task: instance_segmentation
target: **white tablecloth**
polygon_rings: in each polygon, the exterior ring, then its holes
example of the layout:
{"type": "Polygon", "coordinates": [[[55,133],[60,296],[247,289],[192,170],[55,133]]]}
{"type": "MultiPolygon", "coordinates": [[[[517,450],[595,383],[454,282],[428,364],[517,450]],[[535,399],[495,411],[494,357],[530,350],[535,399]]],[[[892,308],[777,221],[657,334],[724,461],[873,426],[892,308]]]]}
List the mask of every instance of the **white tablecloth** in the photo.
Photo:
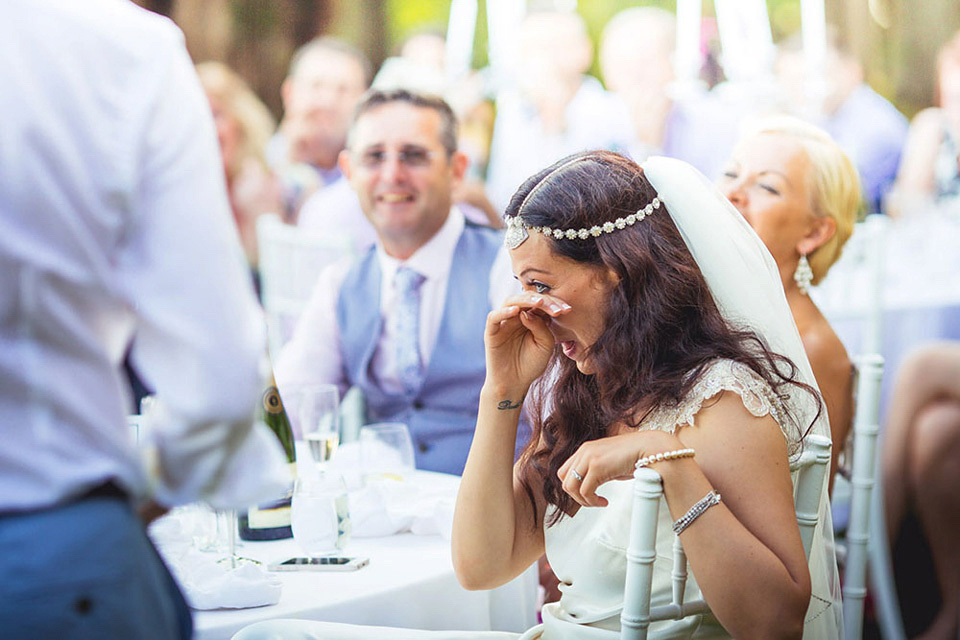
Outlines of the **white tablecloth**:
{"type": "MultiPolygon", "coordinates": [[[[417,535],[405,533],[383,538],[353,538],[343,554],[365,556],[370,559],[369,565],[355,572],[281,572],[273,574],[283,582],[279,604],[249,609],[194,611],[195,636],[196,640],[226,640],[243,627],[258,621],[274,618],[294,618],[435,630],[492,630],[521,632],[534,625],[538,580],[535,566],[510,583],[491,591],[467,591],[459,585],[453,571],[450,541],[439,535],[417,535]]],[[[237,553],[268,564],[304,554],[293,539],[273,542],[243,542],[237,553]]],[[[418,480],[449,486],[455,494],[459,478],[417,471],[418,480]]]]}

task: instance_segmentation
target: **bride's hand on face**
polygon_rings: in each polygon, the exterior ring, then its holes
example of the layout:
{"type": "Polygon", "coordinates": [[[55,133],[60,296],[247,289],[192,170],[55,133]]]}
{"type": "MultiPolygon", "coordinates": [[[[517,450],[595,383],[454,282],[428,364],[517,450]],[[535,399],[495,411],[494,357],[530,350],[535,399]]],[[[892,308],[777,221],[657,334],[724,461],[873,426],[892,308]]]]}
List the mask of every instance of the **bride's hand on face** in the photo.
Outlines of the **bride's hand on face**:
{"type": "Polygon", "coordinates": [[[558,476],[562,482],[563,489],[580,505],[593,507],[606,506],[608,501],[595,493],[598,487],[611,480],[629,480],[633,478],[636,462],[643,456],[686,448],[674,434],[654,429],[625,433],[604,437],[583,443],[577,450],[558,470],[558,476]],[[578,479],[573,470],[583,479],[578,479]]]}
{"type": "Polygon", "coordinates": [[[502,307],[495,309],[488,314],[485,335],[487,382],[497,387],[509,389],[522,387],[524,391],[543,373],[554,349],[555,340],[549,328],[550,319],[568,313],[571,306],[552,295],[535,293],[523,293],[506,299],[502,307]]]}

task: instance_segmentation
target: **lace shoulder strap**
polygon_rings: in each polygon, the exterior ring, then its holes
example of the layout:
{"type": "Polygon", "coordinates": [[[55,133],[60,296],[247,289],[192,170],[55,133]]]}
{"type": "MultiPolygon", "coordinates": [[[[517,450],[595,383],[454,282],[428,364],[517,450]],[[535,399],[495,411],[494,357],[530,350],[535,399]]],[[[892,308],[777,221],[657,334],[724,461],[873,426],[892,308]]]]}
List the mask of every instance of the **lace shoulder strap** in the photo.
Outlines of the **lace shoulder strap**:
{"type": "Polygon", "coordinates": [[[783,400],[777,396],[765,380],[744,364],[732,360],[720,359],[712,363],[687,395],[680,403],[673,405],[661,405],[652,411],[643,422],[642,428],[657,429],[673,432],[680,427],[694,424],[694,418],[706,400],[713,397],[722,391],[732,391],[739,395],[745,408],[755,417],[760,417],[770,414],[779,425],[788,444],[788,449],[791,454],[798,448],[797,435],[789,433],[787,415],[783,400]]]}

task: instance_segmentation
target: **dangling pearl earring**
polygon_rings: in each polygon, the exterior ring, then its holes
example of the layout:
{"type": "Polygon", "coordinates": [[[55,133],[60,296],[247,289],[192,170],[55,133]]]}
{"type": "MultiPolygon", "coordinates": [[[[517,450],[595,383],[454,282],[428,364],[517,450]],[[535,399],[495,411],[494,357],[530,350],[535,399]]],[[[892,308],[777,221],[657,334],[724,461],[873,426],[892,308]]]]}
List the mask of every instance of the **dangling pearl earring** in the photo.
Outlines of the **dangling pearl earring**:
{"type": "Polygon", "coordinates": [[[813,273],[805,253],[801,255],[794,274],[794,279],[800,291],[803,295],[808,295],[809,288],[813,279],[813,273]]]}

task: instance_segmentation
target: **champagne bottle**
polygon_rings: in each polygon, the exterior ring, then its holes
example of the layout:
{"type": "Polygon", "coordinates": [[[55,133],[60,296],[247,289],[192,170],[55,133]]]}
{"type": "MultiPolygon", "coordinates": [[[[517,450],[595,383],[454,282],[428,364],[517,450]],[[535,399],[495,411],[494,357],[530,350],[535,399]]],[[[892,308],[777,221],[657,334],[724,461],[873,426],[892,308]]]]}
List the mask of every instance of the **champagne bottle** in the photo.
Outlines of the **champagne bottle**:
{"type": "MultiPolygon", "coordinates": [[[[239,537],[244,540],[274,540],[292,537],[291,522],[291,493],[269,504],[258,505],[240,513],[238,517],[238,529],[239,537]]],[[[284,450],[292,472],[295,476],[295,454],[294,439],[290,423],[277,388],[275,380],[271,372],[269,384],[263,394],[259,410],[260,418],[276,435],[284,450]]]]}

